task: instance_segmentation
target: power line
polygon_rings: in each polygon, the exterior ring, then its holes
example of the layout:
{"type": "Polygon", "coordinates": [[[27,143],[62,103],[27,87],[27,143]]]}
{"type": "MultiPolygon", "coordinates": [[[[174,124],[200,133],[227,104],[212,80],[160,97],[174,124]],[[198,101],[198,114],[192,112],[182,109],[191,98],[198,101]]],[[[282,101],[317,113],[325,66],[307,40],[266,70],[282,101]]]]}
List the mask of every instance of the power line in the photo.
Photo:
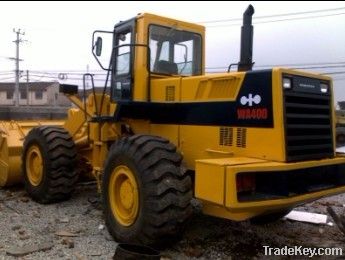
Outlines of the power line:
{"type": "Polygon", "coordinates": [[[265,67],[282,66],[307,66],[320,65],[333,64],[331,65],[336,64],[345,64],[345,61],[341,61],[337,62],[326,62],[310,63],[301,63],[297,64],[299,63],[289,64],[284,64],[276,65],[278,64],[272,65],[273,64],[269,65],[258,65],[255,67],[265,67]]]}
{"type": "Polygon", "coordinates": [[[345,71],[339,71],[335,72],[328,72],[322,73],[320,74],[325,75],[340,74],[345,74],[345,71]]]}
{"type": "Polygon", "coordinates": [[[345,66],[345,65],[332,65],[328,66],[319,66],[303,67],[295,67],[292,69],[315,69],[330,68],[344,68],[345,66]]]}
{"type": "MultiPolygon", "coordinates": [[[[341,66],[345,66],[345,61],[341,61],[339,62],[329,62],[311,63],[303,63],[285,64],[277,64],[259,65],[255,65],[253,66],[258,68],[275,67],[289,67],[306,66],[310,66],[325,65],[329,64],[330,65],[324,67],[330,68],[334,66],[333,65],[337,66],[338,64],[341,68],[341,66]]],[[[207,67],[204,69],[226,69],[229,67],[227,66],[217,66],[213,67],[207,67]]],[[[311,68],[317,68],[315,67],[308,67],[311,68]]]]}
{"type": "Polygon", "coordinates": [[[0,81],[7,80],[11,80],[9,79],[13,80],[15,78],[13,75],[12,77],[2,78],[0,78],[0,81]]]}
{"type": "MultiPolygon", "coordinates": [[[[30,76],[44,78],[54,79],[58,80],[58,79],[57,75],[55,78],[55,76],[43,75],[31,73],[30,76]]],[[[75,78],[71,77],[73,78],[67,78],[67,80],[83,80],[83,78],[82,77],[78,78],[74,77],[75,78]]],[[[103,81],[104,83],[105,79],[99,79],[95,78],[94,81],[103,81]]]]}
{"type": "Polygon", "coordinates": [[[269,21],[265,21],[254,23],[255,24],[260,24],[276,22],[286,21],[299,20],[309,19],[320,18],[333,16],[344,15],[345,13],[344,11],[343,13],[339,13],[324,15],[315,16],[301,17],[291,18],[276,20],[269,21]]]}
{"type": "MultiPolygon", "coordinates": [[[[46,71],[58,73],[61,72],[77,72],[86,73],[86,70],[84,69],[76,70],[78,69],[64,69],[48,70],[41,70],[43,69],[39,70],[39,69],[37,70],[30,70],[33,71],[40,72],[44,72],[46,71]]],[[[104,72],[104,70],[88,70],[91,72],[104,72]]]]}
{"type": "MultiPolygon", "coordinates": [[[[324,15],[313,16],[303,17],[289,18],[276,20],[262,21],[257,22],[253,21],[253,23],[254,25],[259,24],[271,23],[278,22],[286,21],[299,20],[310,19],[328,17],[333,16],[344,15],[345,13],[345,12],[343,13],[339,13],[324,15]]],[[[238,23],[236,24],[227,24],[223,25],[205,26],[208,28],[224,27],[239,26],[242,24],[238,23]]]]}
{"type": "Polygon", "coordinates": [[[13,70],[12,72],[0,72],[0,75],[8,75],[13,74],[13,70]]]}
{"type": "MultiPolygon", "coordinates": [[[[82,76],[86,73],[84,72],[79,72],[81,73],[66,71],[55,72],[53,71],[41,71],[31,70],[31,72],[36,73],[40,73],[53,75],[57,75],[61,73],[75,75],[80,75],[82,76]]],[[[108,74],[104,73],[95,73],[92,71],[88,72],[94,75],[105,76],[108,74]]]]}
{"type": "MultiPolygon", "coordinates": [[[[58,76],[56,75],[57,76],[44,74],[38,73],[31,73],[30,75],[38,76],[41,77],[58,79],[58,76]]],[[[76,77],[68,78],[66,79],[83,79],[83,78],[81,75],[80,77],[76,77]]]]}
{"type": "MultiPolygon", "coordinates": [[[[310,11],[298,12],[289,13],[281,14],[270,15],[253,17],[254,21],[256,19],[261,19],[277,17],[286,16],[294,16],[298,15],[314,13],[325,12],[334,11],[345,10],[345,7],[342,7],[338,8],[326,9],[310,11]]],[[[221,22],[238,21],[242,21],[242,18],[229,18],[231,19],[214,20],[198,22],[199,23],[217,23],[221,22]]]]}

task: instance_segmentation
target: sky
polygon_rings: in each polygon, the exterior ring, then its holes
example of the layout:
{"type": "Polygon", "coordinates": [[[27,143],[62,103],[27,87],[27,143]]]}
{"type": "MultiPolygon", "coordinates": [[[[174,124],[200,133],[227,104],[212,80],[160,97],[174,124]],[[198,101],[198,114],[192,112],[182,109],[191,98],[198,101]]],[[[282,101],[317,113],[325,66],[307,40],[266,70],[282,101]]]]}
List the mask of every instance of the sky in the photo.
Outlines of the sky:
{"type": "MultiPolygon", "coordinates": [[[[327,68],[318,68],[314,65],[308,70],[320,73],[345,72],[345,2],[327,1],[302,2],[256,1],[225,2],[209,1],[192,2],[184,1],[142,1],[104,2],[100,1],[76,2],[71,1],[61,2],[24,2],[0,1],[1,14],[0,19],[0,81],[13,81],[14,60],[8,59],[15,56],[15,46],[13,42],[16,36],[12,29],[21,29],[26,34],[20,37],[24,40],[20,45],[20,70],[29,70],[31,80],[55,80],[58,72],[67,72],[82,73],[88,66],[91,71],[100,71],[99,67],[91,53],[91,38],[93,30],[112,30],[115,24],[121,20],[126,20],[135,16],[139,13],[148,12],[181,20],[198,23],[206,26],[206,67],[208,71],[224,71],[228,65],[239,61],[241,19],[244,11],[250,3],[255,7],[255,13],[253,17],[254,27],[254,36],[253,59],[255,63],[254,69],[258,69],[265,65],[314,64],[320,63],[327,68]],[[226,23],[207,21],[230,20],[226,23]],[[290,15],[301,12],[304,14],[296,15],[290,15]],[[286,16],[276,16],[282,14],[290,14],[286,16]],[[322,12],[314,12],[321,10],[330,10],[322,12]]],[[[345,100],[345,73],[332,74],[334,82],[335,96],[336,101],[345,100]]],[[[63,83],[70,83],[72,76],[63,83]]]]}

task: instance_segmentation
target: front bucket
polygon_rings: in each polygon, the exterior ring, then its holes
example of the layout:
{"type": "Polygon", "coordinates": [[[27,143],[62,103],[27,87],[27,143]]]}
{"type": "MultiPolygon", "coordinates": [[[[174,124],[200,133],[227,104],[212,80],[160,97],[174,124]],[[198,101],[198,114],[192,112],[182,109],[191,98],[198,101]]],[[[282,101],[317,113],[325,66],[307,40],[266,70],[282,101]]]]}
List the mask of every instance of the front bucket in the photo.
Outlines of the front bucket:
{"type": "Polygon", "coordinates": [[[13,122],[1,122],[0,127],[0,186],[5,186],[12,185],[21,181],[21,155],[23,140],[25,136],[20,130],[19,126],[13,122]]]}
{"type": "Polygon", "coordinates": [[[23,143],[26,135],[31,129],[37,126],[44,125],[62,125],[62,122],[58,121],[12,121],[8,122],[2,121],[0,123],[0,187],[12,185],[20,182],[22,178],[21,173],[22,160],[21,159],[23,147],[23,143]]]}

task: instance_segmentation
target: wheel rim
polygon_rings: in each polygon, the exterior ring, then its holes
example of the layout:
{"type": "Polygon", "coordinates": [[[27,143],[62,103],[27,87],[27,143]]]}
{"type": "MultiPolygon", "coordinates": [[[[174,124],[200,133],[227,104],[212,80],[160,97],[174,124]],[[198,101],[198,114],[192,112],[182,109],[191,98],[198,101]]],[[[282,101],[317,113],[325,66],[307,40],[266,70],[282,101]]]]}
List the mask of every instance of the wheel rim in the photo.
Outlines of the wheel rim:
{"type": "Polygon", "coordinates": [[[134,175],[132,171],[126,166],[120,165],[113,170],[111,176],[109,184],[109,199],[112,212],[116,219],[121,225],[125,226],[129,226],[133,224],[137,218],[139,206],[139,197],[137,183],[134,175]]]}
{"type": "Polygon", "coordinates": [[[43,177],[43,161],[41,153],[39,147],[36,145],[32,145],[29,149],[27,153],[26,160],[26,171],[29,182],[34,186],[38,186],[41,182],[43,177]]]}

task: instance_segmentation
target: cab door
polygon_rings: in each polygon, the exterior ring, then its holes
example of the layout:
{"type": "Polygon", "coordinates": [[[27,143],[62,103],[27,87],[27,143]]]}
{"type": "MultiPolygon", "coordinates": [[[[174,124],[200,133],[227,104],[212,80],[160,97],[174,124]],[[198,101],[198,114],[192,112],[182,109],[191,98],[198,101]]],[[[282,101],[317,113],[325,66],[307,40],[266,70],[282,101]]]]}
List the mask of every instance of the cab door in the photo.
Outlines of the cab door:
{"type": "Polygon", "coordinates": [[[135,41],[135,19],[131,19],[131,20],[121,23],[115,26],[114,33],[112,68],[112,73],[111,96],[113,101],[124,100],[133,100],[134,73],[133,72],[135,49],[134,45],[135,41]]]}

